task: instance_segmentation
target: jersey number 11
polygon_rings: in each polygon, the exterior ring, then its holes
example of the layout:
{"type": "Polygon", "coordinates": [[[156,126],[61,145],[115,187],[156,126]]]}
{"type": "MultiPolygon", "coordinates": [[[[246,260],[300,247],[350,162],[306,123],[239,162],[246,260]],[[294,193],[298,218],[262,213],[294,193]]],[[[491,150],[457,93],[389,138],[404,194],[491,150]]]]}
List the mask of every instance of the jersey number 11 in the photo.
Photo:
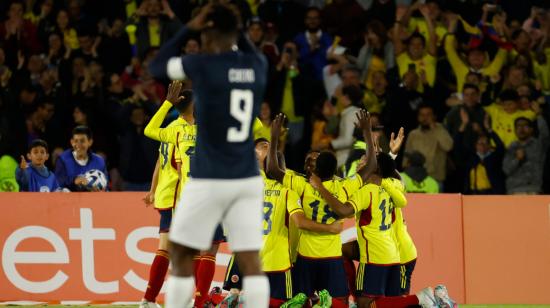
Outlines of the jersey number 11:
{"type": "Polygon", "coordinates": [[[227,142],[244,142],[249,138],[252,115],[253,105],[253,93],[251,90],[233,89],[230,94],[230,112],[231,116],[240,122],[240,127],[230,127],[227,132],[227,142]]]}

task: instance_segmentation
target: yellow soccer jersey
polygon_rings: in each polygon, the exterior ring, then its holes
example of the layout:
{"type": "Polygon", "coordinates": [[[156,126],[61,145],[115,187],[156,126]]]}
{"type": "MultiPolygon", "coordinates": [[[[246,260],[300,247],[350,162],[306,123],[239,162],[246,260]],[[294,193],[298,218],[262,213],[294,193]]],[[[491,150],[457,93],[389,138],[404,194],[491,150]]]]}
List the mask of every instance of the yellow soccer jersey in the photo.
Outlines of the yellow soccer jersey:
{"type": "MultiPolygon", "coordinates": [[[[260,119],[259,118],[255,118],[255,120],[253,124],[253,133],[254,139],[257,139],[261,137],[265,138],[266,137],[263,135],[264,128],[262,123],[260,119]]],[[[269,137],[265,139],[268,139],[269,141],[269,137]]]]}
{"type": "MultiPolygon", "coordinates": [[[[405,222],[401,208],[397,206],[394,206],[394,211],[393,215],[392,230],[394,237],[398,247],[400,258],[400,263],[403,264],[407,263],[417,258],[417,251],[414,243],[412,239],[407,230],[407,226],[405,222]]],[[[396,189],[403,194],[405,193],[405,189],[403,184],[400,180],[388,178],[383,180],[382,186],[391,185],[395,189],[396,189]]],[[[392,198],[392,204],[396,205],[394,203],[399,201],[397,201],[392,198]]]]}
{"type": "Polygon", "coordinates": [[[289,241],[289,219],[291,215],[303,211],[301,205],[298,195],[294,192],[285,188],[281,184],[276,181],[268,179],[264,179],[265,184],[264,191],[264,201],[263,242],[263,247],[260,252],[264,272],[268,272],[285,271],[291,267],[291,261],[289,241]]]}
{"type": "MultiPolygon", "coordinates": [[[[155,208],[162,209],[166,209],[174,207],[178,198],[180,185],[179,180],[176,162],[176,146],[170,143],[162,142],[159,148],[159,164],[158,182],[155,194],[155,208]]],[[[185,122],[183,119],[179,118],[169,124],[166,129],[171,129],[174,127],[181,127],[185,122]]]]}
{"type": "MultiPolygon", "coordinates": [[[[331,224],[339,218],[330,208],[330,207],[315,189],[308,183],[304,177],[291,172],[286,172],[283,182],[284,186],[298,193],[302,201],[302,207],[306,218],[324,224],[331,224]]],[[[315,258],[332,258],[341,256],[341,238],[339,234],[320,233],[302,230],[298,246],[298,253],[304,257],[315,258]]],[[[356,191],[363,185],[362,181],[360,177],[353,177],[344,179],[336,178],[332,180],[323,182],[323,185],[343,203],[356,191]]]]}
{"type": "Polygon", "coordinates": [[[165,101],[151,119],[145,129],[144,134],[148,137],[155,140],[166,143],[169,143],[177,146],[176,160],[178,163],[182,163],[181,178],[181,182],[185,183],[189,176],[189,169],[190,156],[194,155],[194,151],[196,136],[196,125],[191,125],[181,118],[181,125],[170,126],[165,128],[160,127],[165,117],[172,105],[169,101],[165,101]]]}
{"type": "Polygon", "coordinates": [[[190,165],[191,157],[195,154],[195,149],[197,130],[197,125],[188,125],[187,123],[184,127],[182,132],[178,136],[177,141],[176,162],[181,164],[181,184],[184,185],[187,181],[190,176],[190,165]]]}
{"type": "Polygon", "coordinates": [[[398,249],[391,229],[392,225],[392,209],[391,199],[388,193],[380,186],[372,184],[367,184],[355,193],[348,201],[353,207],[355,211],[357,234],[357,239],[360,252],[360,262],[367,264],[389,265],[400,264],[400,258],[398,249]]]}

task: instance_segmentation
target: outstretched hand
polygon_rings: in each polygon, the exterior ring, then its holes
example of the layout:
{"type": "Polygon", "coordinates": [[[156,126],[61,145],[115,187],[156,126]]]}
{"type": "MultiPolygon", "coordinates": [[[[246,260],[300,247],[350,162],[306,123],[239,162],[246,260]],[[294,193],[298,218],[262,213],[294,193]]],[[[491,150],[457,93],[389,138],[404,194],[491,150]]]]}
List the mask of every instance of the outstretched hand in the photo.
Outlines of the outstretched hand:
{"type": "Polygon", "coordinates": [[[396,155],[400,150],[403,143],[405,136],[404,129],[405,128],[401,127],[398,132],[397,136],[396,137],[394,132],[391,133],[390,140],[389,144],[391,153],[396,155]]]}
{"type": "Polygon", "coordinates": [[[371,131],[371,123],[370,114],[367,110],[362,109],[356,113],[357,121],[355,124],[356,126],[364,131],[371,131]]]}
{"type": "Polygon", "coordinates": [[[171,82],[168,87],[168,92],[166,98],[166,100],[173,104],[174,105],[176,105],[181,102],[184,98],[183,96],[180,96],[181,90],[183,85],[181,81],[177,80],[171,82]]]}
{"type": "Polygon", "coordinates": [[[271,136],[272,140],[279,140],[280,136],[281,136],[283,123],[286,117],[283,113],[279,113],[272,122],[271,125],[271,136]]]}
{"type": "Polygon", "coordinates": [[[28,168],[28,164],[24,156],[22,155],[21,154],[20,169],[24,170],[28,168]]]}

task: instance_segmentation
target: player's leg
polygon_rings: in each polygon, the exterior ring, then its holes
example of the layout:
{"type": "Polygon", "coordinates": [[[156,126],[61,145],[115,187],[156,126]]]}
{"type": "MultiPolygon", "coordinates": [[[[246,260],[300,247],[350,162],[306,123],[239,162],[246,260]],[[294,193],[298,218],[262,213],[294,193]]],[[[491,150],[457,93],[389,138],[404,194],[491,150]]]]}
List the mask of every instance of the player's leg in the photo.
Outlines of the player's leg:
{"type": "Polygon", "coordinates": [[[405,264],[401,265],[402,274],[401,289],[401,295],[409,295],[411,286],[412,274],[414,270],[416,262],[416,259],[405,264]]]}
{"type": "Polygon", "coordinates": [[[159,210],[160,217],[159,230],[159,243],[157,251],[149,272],[149,279],[146,291],[144,296],[144,300],[140,305],[140,307],[145,307],[152,303],[156,303],[156,298],[161,290],[169,265],[168,240],[168,234],[172,218],[172,209],[167,209],[165,210],[159,210]]]}
{"type": "Polygon", "coordinates": [[[357,269],[356,269],[354,261],[359,261],[360,255],[359,249],[357,241],[351,241],[353,242],[348,242],[342,245],[342,253],[344,261],[344,266],[350,294],[355,301],[355,296],[356,290],[355,286],[356,282],[356,273],[357,269]]]}
{"type": "Polygon", "coordinates": [[[195,287],[194,276],[194,258],[199,251],[208,250],[211,246],[215,229],[221,218],[221,211],[216,206],[224,203],[222,194],[212,194],[213,181],[190,179],[182,193],[182,197],[176,210],[169,238],[172,269],[167,287],[166,308],[177,308],[186,307],[191,301],[195,287]]]}
{"type": "Polygon", "coordinates": [[[219,224],[216,229],[211,248],[207,251],[201,251],[200,260],[195,277],[196,281],[197,292],[195,298],[195,303],[198,307],[202,307],[205,302],[209,300],[209,291],[214,277],[216,266],[216,257],[220,243],[225,242],[224,232],[221,224],[219,224]]]}
{"type": "Polygon", "coordinates": [[[317,275],[318,279],[316,289],[319,291],[324,289],[327,290],[332,298],[332,307],[339,308],[348,306],[349,289],[347,284],[346,273],[344,267],[344,262],[342,258],[338,259],[319,260],[318,263],[317,275]]]}
{"type": "Polygon", "coordinates": [[[275,308],[279,307],[287,301],[291,299],[293,295],[292,290],[292,276],[290,270],[282,272],[278,272],[266,273],[269,281],[270,289],[270,295],[269,308],[275,308]]]}
{"type": "Polygon", "coordinates": [[[224,225],[227,229],[230,248],[235,254],[236,261],[243,276],[243,290],[246,295],[246,302],[245,307],[263,308],[268,306],[269,300],[269,283],[267,278],[262,271],[259,255],[259,251],[262,245],[263,197],[263,181],[261,177],[254,177],[248,179],[233,181],[225,184],[223,188],[235,192],[236,194],[233,204],[228,208],[224,221],[224,225]]]}
{"type": "Polygon", "coordinates": [[[358,307],[369,307],[374,300],[385,295],[385,287],[387,283],[386,271],[385,267],[368,264],[360,263],[357,272],[357,281],[356,285],[357,293],[357,301],[358,307]]]}

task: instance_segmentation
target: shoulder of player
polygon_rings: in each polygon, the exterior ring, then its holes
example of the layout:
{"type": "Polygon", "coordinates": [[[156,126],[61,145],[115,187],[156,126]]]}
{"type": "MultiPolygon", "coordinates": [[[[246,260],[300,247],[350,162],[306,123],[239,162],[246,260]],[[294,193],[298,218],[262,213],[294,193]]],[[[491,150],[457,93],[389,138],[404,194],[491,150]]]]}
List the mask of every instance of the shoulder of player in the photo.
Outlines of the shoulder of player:
{"type": "Polygon", "coordinates": [[[102,156],[99,155],[94,153],[90,152],[90,155],[89,155],[91,159],[89,160],[92,161],[97,161],[97,162],[105,164],[105,162],[102,156]]]}

